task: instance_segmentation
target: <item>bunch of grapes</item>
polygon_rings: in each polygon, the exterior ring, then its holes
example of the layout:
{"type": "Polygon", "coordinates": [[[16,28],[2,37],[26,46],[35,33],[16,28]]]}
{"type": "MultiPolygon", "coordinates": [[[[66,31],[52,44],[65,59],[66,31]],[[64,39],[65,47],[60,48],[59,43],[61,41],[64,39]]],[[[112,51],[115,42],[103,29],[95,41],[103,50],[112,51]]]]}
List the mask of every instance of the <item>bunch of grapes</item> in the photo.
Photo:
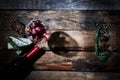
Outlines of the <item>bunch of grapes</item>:
{"type": "Polygon", "coordinates": [[[108,42],[109,40],[109,36],[107,35],[102,35],[100,38],[100,40],[104,42],[108,42]]]}
{"type": "Polygon", "coordinates": [[[41,41],[42,42],[48,41],[46,40],[48,39],[46,35],[48,35],[50,32],[47,25],[46,27],[41,21],[37,19],[38,20],[33,20],[27,25],[25,30],[26,36],[30,38],[32,41],[32,42],[36,44],[36,43],[41,41]]]}

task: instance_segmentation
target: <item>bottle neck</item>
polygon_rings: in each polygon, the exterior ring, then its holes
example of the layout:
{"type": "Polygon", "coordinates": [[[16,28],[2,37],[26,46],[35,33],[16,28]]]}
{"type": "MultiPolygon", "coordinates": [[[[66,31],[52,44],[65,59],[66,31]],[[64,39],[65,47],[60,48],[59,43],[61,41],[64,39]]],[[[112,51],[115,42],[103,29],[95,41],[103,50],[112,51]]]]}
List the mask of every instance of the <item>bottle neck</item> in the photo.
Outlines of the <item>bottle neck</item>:
{"type": "Polygon", "coordinates": [[[29,59],[36,55],[37,53],[38,51],[39,53],[40,48],[39,47],[35,45],[26,55],[27,58],[29,59]]]}

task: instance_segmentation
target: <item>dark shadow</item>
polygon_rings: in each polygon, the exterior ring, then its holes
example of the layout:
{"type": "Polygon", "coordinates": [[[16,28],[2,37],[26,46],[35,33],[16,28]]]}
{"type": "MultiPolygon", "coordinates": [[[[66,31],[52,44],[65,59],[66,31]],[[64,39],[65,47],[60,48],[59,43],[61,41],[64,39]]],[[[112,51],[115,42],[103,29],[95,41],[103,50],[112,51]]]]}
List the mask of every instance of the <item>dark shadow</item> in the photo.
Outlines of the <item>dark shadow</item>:
{"type": "Polygon", "coordinates": [[[0,50],[0,70],[5,66],[8,64],[14,59],[18,57],[18,55],[17,55],[15,50],[3,49],[4,50],[0,50]]]}
{"type": "Polygon", "coordinates": [[[120,71],[120,56],[118,52],[118,54],[116,53],[112,53],[109,58],[108,58],[106,62],[100,62],[100,61],[97,56],[93,55],[90,54],[86,59],[79,59],[75,61],[73,61],[73,67],[75,71],[85,71],[89,72],[87,71],[91,72],[95,71],[93,72],[115,72],[119,73],[120,71]]]}
{"type": "Polygon", "coordinates": [[[0,64],[7,64],[11,62],[14,58],[18,57],[18,54],[17,56],[16,51],[11,49],[12,50],[8,49],[3,49],[1,50],[0,51],[0,64]]]}
{"type": "Polygon", "coordinates": [[[51,50],[56,54],[67,57],[71,57],[76,55],[77,54],[74,50],[78,49],[78,45],[76,41],[70,36],[64,32],[59,31],[57,32],[52,33],[48,41],[48,45],[51,50]]]}

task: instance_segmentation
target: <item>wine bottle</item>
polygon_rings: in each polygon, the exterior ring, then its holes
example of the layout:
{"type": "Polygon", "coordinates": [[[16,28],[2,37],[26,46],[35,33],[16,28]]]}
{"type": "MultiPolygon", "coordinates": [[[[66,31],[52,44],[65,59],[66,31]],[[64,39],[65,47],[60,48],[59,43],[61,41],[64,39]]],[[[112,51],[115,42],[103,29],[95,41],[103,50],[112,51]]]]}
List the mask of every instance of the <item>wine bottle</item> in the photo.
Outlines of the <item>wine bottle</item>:
{"type": "Polygon", "coordinates": [[[23,80],[28,76],[31,71],[33,71],[34,68],[33,67],[34,62],[38,60],[41,56],[45,54],[45,51],[42,47],[41,49],[37,46],[35,45],[29,52],[24,55],[19,57],[19,58],[14,59],[12,62],[5,66],[7,67],[4,67],[0,72],[2,73],[0,74],[2,79],[6,80],[10,79],[11,80],[23,80]]]}
{"type": "Polygon", "coordinates": [[[24,55],[30,50],[34,47],[34,45],[36,44],[33,43],[29,44],[30,45],[20,47],[21,53],[20,52],[19,56],[23,56],[24,55]]]}

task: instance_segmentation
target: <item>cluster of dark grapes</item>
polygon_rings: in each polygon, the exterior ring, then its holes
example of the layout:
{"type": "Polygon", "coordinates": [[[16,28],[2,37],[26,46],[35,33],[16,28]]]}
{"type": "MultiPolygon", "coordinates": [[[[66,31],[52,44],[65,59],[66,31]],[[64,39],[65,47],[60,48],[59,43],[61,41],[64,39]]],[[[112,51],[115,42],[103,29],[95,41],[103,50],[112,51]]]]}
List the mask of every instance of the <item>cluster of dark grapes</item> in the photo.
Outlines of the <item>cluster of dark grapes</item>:
{"type": "Polygon", "coordinates": [[[36,43],[41,41],[42,42],[48,41],[46,40],[48,39],[46,35],[48,35],[50,32],[48,28],[48,26],[46,26],[39,20],[34,20],[30,22],[26,27],[25,32],[28,38],[29,37],[32,41],[32,42],[36,44],[36,43]]]}
{"type": "Polygon", "coordinates": [[[100,40],[104,42],[108,42],[109,40],[109,36],[105,35],[102,35],[100,38],[100,40]]]}

